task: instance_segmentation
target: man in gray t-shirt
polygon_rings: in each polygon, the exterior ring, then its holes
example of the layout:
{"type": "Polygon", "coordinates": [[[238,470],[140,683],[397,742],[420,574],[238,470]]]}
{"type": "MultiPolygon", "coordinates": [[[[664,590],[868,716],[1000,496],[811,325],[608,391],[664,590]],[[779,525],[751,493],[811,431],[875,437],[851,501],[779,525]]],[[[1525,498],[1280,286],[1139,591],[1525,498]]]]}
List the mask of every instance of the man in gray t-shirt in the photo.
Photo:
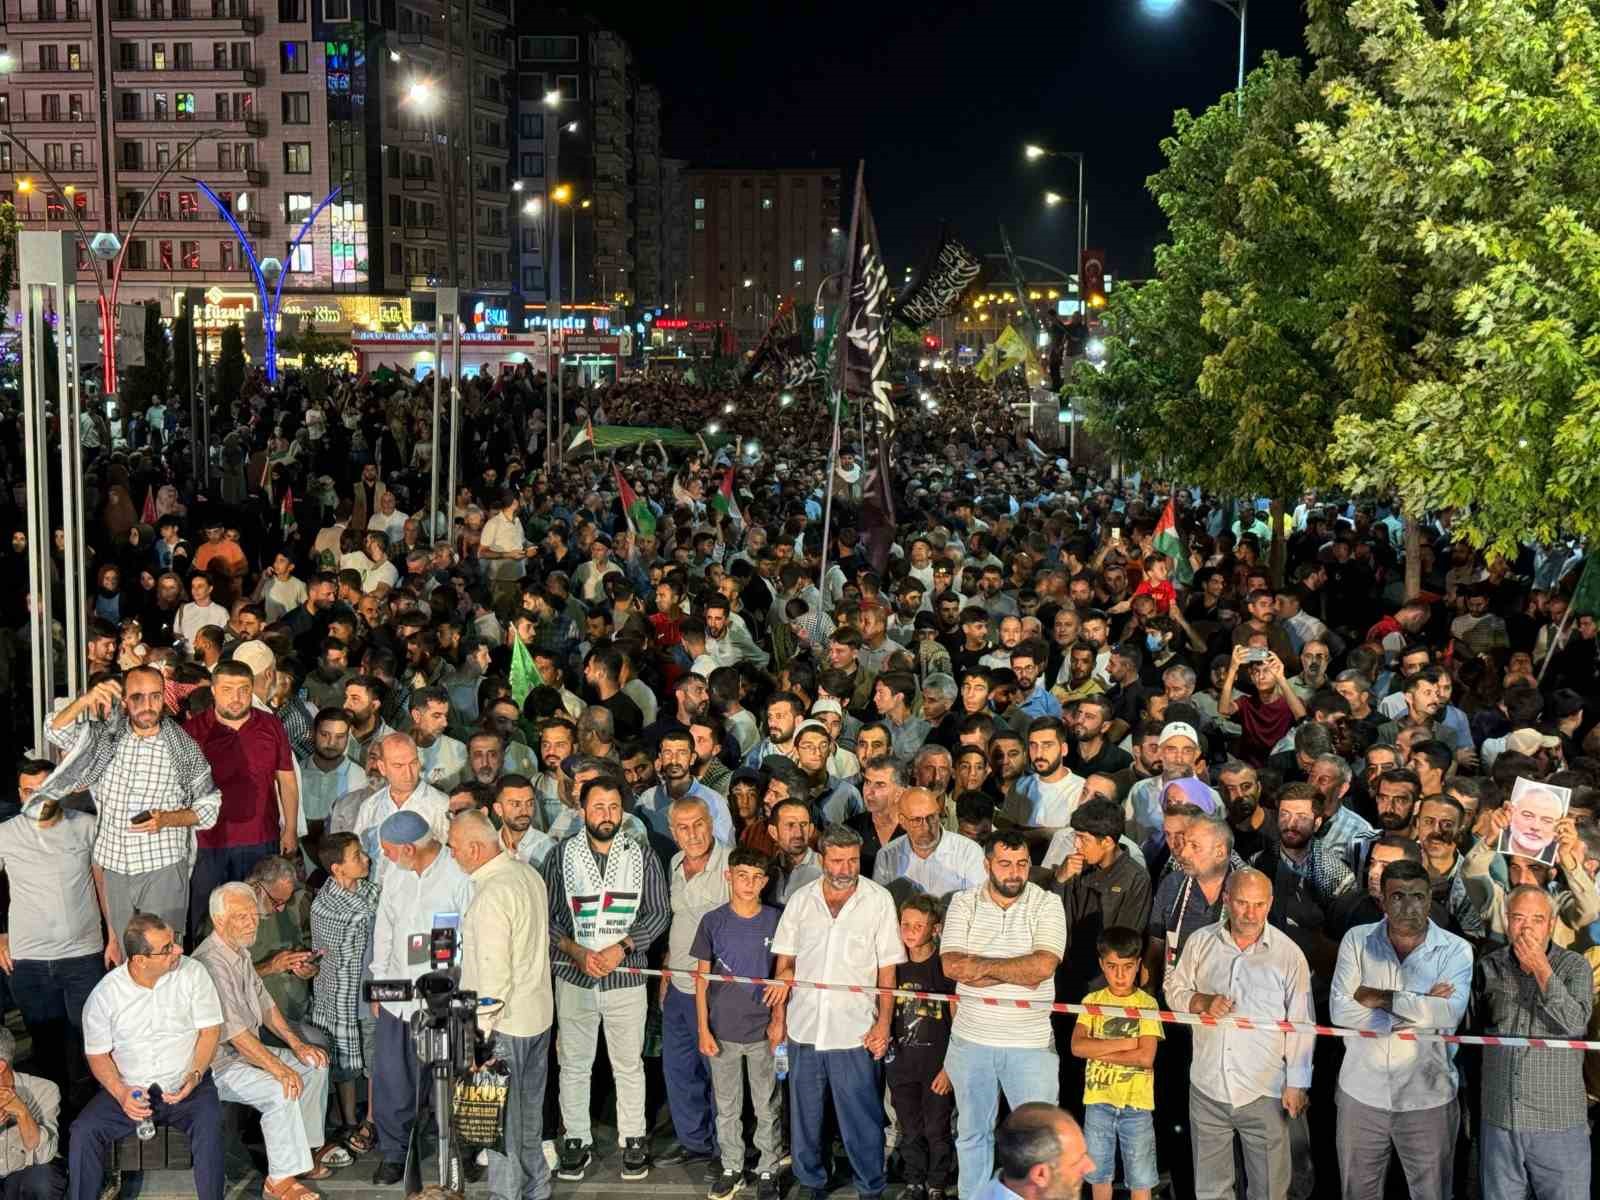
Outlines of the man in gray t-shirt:
{"type": "Polygon", "coordinates": [[[34,799],[34,794],[53,768],[45,760],[30,760],[19,771],[19,794],[23,806],[21,815],[0,824],[0,866],[10,886],[9,933],[0,934],[0,968],[10,976],[10,987],[36,1046],[45,1052],[35,1056],[41,1071],[67,1095],[69,1067],[76,1080],[87,1081],[81,1047],[81,1013],[89,995],[107,967],[121,960],[123,950],[115,938],[102,939],[102,911],[91,868],[97,819],[87,814],[62,807],[58,801],[34,799]]]}

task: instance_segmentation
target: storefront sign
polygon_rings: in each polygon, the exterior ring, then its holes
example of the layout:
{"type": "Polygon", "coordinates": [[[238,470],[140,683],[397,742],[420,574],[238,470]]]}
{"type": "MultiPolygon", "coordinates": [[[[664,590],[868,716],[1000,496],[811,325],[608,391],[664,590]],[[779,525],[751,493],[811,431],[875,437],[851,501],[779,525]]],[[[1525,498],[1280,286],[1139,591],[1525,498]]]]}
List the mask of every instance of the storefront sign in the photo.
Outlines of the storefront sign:
{"type": "Polygon", "coordinates": [[[615,356],[620,353],[620,338],[613,336],[589,336],[585,337],[569,336],[564,339],[563,353],[567,355],[582,355],[615,356]]]}

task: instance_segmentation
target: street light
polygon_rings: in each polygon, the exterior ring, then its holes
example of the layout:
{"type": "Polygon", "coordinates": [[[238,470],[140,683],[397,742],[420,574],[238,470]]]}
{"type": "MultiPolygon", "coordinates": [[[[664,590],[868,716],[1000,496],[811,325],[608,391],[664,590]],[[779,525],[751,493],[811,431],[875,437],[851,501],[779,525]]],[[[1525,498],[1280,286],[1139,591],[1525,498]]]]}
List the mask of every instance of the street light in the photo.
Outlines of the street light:
{"type": "Polygon", "coordinates": [[[1064,197],[1057,193],[1052,191],[1046,191],[1044,194],[1044,201],[1047,206],[1053,207],[1063,202],[1064,197]]]}
{"type": "MultiPolygon", "coordinates": [[[[1080,312],[1086,312],[1085,297],[1081,279],[1083,255],[1086,238],[1086,228],[1084,196],[1084,156],[1082,152],[1060,151],[1029,142],[1023,147],[1024,159],[1030,163],[1045,158],[1065,158],[1077,160],[1078,178],[1076,193],[1077,203],[1077,263],[1076,270],[1080,277],[1079,298],[1080,312]]],[[[1044,200],[1047,207],[1054,207],[1064,202],[1065,197],[1055,191],[1045,191],[1044,200]]]]}
{"type": "Polygon", "coordinates": [[[1034,161],[1048,153],[1044,148],[1034,144],[1027,144],[1024,149],[1025,158],[1029,161],[1034,161]]]}
{"type": "MultiPolygon", "coordinates": [[[[1247,39],[1248,0],[1210,0],[1214,4],[1238,19],[1240,28],[1239,36],[1236,93],[1236,111],[1242,115],[1243,108],[1247,39]]],[[[1144,8],[1154,16],[1165,17],[1175,12],[1182,0],[1144,0],[1144,8]]]]}
{"type": "Polygon", "coordinates": [[[435,98],[435,94],[432,84],[426,80],[416,80],[409,86],[406,96],[407,101],[422,112],[426,113],[432,110],[435,98]]]}

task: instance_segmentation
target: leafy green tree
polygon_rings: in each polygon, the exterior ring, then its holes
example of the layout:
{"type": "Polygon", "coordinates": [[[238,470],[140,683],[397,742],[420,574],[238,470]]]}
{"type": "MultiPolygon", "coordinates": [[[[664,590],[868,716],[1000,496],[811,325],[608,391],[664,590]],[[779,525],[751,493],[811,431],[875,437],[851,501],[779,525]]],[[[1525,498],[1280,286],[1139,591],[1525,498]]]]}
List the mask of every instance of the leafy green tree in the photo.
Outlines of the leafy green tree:
{"type": "Polygon", "coordinates": [[[1592,538],[1600,531],[1600,294],[1594,283],[1600,257],[1600,14],[1588,0],[1454,0],[1442,8],[1410,0],[1310,0],[1308,42],[1321,59],[1317,73],[1331,112],[1302,127],[1304,150],[1326,172],[1333,196],[1361,213],[1363,244],[1383,266],[1362,276],[1348,316],[1329,329],[1339,368],[1360,408],[1338,420],[1336,455],[1346,487],[1397,493],[1408,511],[1454,509],[1454,529],[1479,546],[1510,554],[1519,540],[1550,540],[1565,531],[1592,538]]]}
{"type": "Polygon", "coordinates": [[[214,407],[218,403],[230,405],[237,401],[242,391],[247,371],[243,347],[242,330],[239,325],[229,324],[222,329],[220,354],[217,366],[217,394],[210,399],[214,407]]]}

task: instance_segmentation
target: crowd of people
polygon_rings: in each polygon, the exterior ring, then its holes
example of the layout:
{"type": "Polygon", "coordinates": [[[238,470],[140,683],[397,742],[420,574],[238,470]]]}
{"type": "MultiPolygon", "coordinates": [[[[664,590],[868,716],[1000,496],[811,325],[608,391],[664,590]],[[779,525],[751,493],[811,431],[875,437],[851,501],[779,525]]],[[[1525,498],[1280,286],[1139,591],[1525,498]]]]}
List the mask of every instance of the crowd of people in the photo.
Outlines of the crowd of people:
{"type": "MultiPolygon", "coordinates": [[[[6,1196],[98,1198],[116,1141],[168,1125],[188,1133],[198,1195],[221,1200],[226,1174],[222,1104],[258,1113],[269,1200],[308,1200],[316,1182],[375,1154],[374,1183],[397,1186],[429,1116],[408,1001],[369,1002],[362,985],[426,971],[436,927],[459,924],[459,985],[495,999],[479,1020],[508,1086],[504,1141],[482,1157],[493,1197],[543,1200],[564,1182],[689,1165],[712,1197],[820,1197],[835,1185],[918,1200],[1094,1195],[1380,1200],[1398,1175],[1418,1200],[1587,1197],[1600,1055],[1561,1048],[1455,1046],[1430,1034],[1593,1038],[1600,973],[1600,614],[1573,597],[1582,563],[1559,546],[1486,560],[1430,516],[1408,565],[1397,515],[1344,497],[1306,495],[1274,532],[1256,507],[1075,467],[1014,432],[1010,399],[960,371],[936,373],[893,431],[893,544],[874,560],[872,460],[848,433],[829,489],[828,415],[816,400],[639,378],[568,395],[559,444],[589,425],[721,426],[737,440],[686,450],[576,451],[547,473],[543,379],[525,370],[465,383],[454,526],[428,511],[428,388],[403,378],[259,380],[212,414],[212,467],[191,478],[185,414],[159,404],[89,450],[88,688],[71,697],[15,660],[32,607],[7,594],[5,680],[14,721],[34,685],[53,691],[46,741],[21,762],[0,852],[10,902],[0,968],[32,1050],[0,1031],[0,1174],[6,1196]],[[1213,1019],[1186,1027],[1127,1013],[1162,1009],[1213,1019]],[[1312,1035],[1312,1022],[1379,1035],[1355,1040],[1312,1035]],[[619,476],[644,503],[623,511],[619,476]]],[[[12,534],[9,585],[26,547],[12,534]]]]}

